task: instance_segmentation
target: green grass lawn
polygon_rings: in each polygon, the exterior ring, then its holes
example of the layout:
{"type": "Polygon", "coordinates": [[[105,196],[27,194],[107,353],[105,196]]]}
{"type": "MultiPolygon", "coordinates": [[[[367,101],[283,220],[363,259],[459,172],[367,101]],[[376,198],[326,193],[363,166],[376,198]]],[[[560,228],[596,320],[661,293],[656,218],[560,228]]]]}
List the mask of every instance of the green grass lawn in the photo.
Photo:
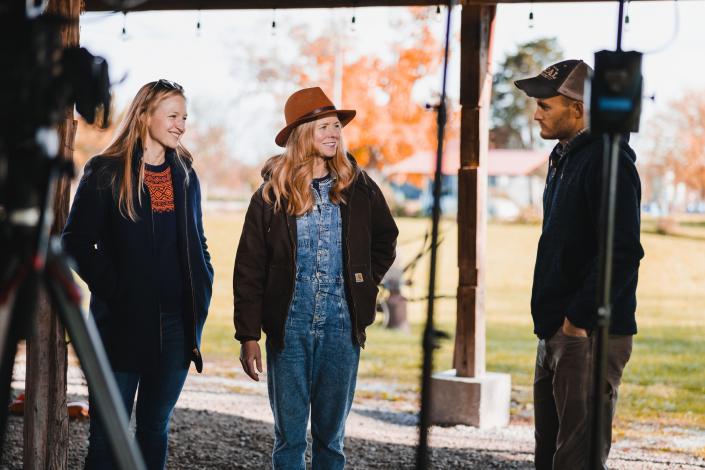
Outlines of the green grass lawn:
{"type": "MultiPolygon", "coordinates": [[[[702,320],[705,309],[705,227],[689,226],[690,231],[699,230],[699,236],[675,237],[643,233],[642,240],[646,254],[640,272],[637,319],[639,327],[632,358],[626,369],[620,394],[619,415],[622,421],[652,421],[655,417],[664,424],[705,427],[705,327],[702,320]]],[[[532,273],[540,227],[535,225],[491,224],[487,232],[486,276],[487,370],[506,372],[512,374],[513,398],[521,407],[529,403],[536,340],[533,334],[529,306],[532,273]]],[[[206,360],[231,360],[233,370],[239,370],[237,343],[233,339],[232,312],[232,272],[234,256],[240,233],[243,215],[238,213],[216,214],[207,214],[205,226],[216,272],[213,301],[203,340],[203,352],[206,360]]],[[[375,323],[368,331],[368,344],[361,358],[360,376],[365,379],[378,379],[411,390],[418,390],[421,353],[420,341],[427,307],[424,301],[409,304],[410,333],[387,330],[375,323]]],[[[457,287],[457,234],[454,220],[442,223],[443,240],[439,257],[437,295],[454,295],[457,287]]],[[[430,225],[427,220],[402,218],[397,220],[400,228],[399,256],[408,261],[416,254],[430,225]]],[[[436,302],[436,327],[455,335],[455,301],[443,299],[436,302]]],[[[405,294],[409,298],[423,297],[427,292],[427,259],[419,265],[405,294]]],[[[445,341],[435,355],[435,370],[451,368],[453,339],[445,341]]]]}

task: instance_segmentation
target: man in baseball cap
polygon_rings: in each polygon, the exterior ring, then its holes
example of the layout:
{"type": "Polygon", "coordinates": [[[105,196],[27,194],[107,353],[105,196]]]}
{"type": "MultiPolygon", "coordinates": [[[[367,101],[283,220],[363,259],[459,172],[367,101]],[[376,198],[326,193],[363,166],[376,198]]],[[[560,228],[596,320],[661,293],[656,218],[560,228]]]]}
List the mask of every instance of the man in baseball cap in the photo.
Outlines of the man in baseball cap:
{"type": "Polygon", "coordinates": [[[536,99],[538,108],[533,118],[539,123],[541,137],[548,140],[557,139],[563,146],[569,140],[585,130],[586,126],[583,100],[585,80],[593,70],[582,60],[566,60],[545,68],[538,76],[515,81],[515,85],[529,96],[536,99]]]}
{"type": "MultiPolygon", "coordinates": [[[[539,123],[542,139],[559,140],[551,153],[544,195],[544,220],[537,253],[531,303],[534,331],[538,338],[534,388],[535,432],[535,465],[538,470],[554,470],[585,467],[588,460],[592,399],[592,363],[594,344],[593,330],[597,320],[598,259],[600,206],[604,136],[591,134],[587,127],[583,101],[585,81],[592,69],[581,60],[566,60],[548,67],[537,76],[516,81],[514,85],[536,100],[537,108],[533,118],[539,123]]],[[[620,148],[619,159],[612,281],[612,317],[609,342],[606,401],[601,459],[604,467],[610,448],[612,419],[616,405],[618,385],[632,349],[632,337],[636,332],[635,310],[638,270],[643,251],[640,242],[640,183],[635,164],[635,153],[624,140],[620,148]]]]}

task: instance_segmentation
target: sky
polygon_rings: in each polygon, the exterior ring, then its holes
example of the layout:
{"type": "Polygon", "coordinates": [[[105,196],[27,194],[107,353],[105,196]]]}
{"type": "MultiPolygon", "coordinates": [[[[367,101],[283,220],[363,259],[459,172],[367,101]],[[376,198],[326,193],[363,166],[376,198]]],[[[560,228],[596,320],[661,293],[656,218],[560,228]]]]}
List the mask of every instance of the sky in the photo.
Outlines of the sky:
{"type": "MultiPolygon", "coordinates": [[[[247,64],[242,60],[245,48],[256,48],[259,54],[272,54],[292,60],[287,32],[292,26],[302,24],[313,34],[332,24],[352,34],[353,42],[346,60],[387,50],[386,46],[404,34],[403,28],[390,27],[390,22],[404,20],[405,10],[397,8],[345,8],[324,10],[196,11],[131,13],[125,16],[120,13],[84,13],[81,18],[81,45],[108,60],[118,107],[124,107],[143,83],[159,78],[168,78],[185,86],[193,118],[218,123],[226,128],[233,157],[253,164],[277,151],[272,139],[283,122],[283,104],[267,99],[267,90],[258,90],[248,72],[247,64]]],[[[628,7],[630,22],[623,33],[623,49],[643,51],[644,95],[656,97],[643,102],[642,132],[648,119],[687,89],[705,89],[705,63],[701,45],[705,43],[705,30],[701,26],[705,13],[705,1],[657,2],[632,2],[628,7]]],[[[498,6],[495,27],[493,62],[495,66],[519,44],[540,37],[556,37],[567,58],[581,58],[592,65],[595,51],[616,48],[618,2],[600,3],[502,4],[498,6]],[[533,25],[529,20],[529,11],[534,13],[533,25]]],[[[421,103],[440,91],[440,75],[429,77],[419,85],[418,98],[421,103]]],[[[459,84],[459,66],[456,53],[449,69],[449,94],[456,97],[459,84]]],[[[433,14],[429,22],[438,38],[443,37],[444,17],[433,14]]],[[[638,151],[648,143],[642,135],[634,135],[631,141],[638,151]]],[[[456,6],[452,20],[454,32],[459,30],[460,15],[456,6]]]]}

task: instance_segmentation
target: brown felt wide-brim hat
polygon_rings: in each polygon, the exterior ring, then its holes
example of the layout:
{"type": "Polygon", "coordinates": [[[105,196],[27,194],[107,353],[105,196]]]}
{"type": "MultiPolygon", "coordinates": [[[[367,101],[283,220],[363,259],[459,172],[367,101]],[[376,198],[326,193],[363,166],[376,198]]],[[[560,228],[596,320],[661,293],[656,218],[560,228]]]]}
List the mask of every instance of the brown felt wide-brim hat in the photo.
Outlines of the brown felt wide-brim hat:
{"type": "Polygon", "coordinates": [[[325,94],[320,87],[313,87],[300,90],[291,95],[286,102],[284,110],[285,115],[286,125],[277,135],[275,139],[276,144],[282,147],[285,147],[290,134],[298,125],[308,122],[313,121],[326,116],[336,114],[343,127],[353,119],[356,114],[356,110],[340,110],[336,109],[333,103],[325,94]]]}

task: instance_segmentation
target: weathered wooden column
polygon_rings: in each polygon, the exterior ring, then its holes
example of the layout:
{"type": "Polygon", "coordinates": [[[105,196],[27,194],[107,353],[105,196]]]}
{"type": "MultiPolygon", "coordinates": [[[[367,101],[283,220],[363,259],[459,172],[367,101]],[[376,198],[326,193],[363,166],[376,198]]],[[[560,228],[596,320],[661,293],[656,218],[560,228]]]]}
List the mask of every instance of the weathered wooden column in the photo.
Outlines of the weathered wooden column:
{"type": "Polygon", "coordinates": [[[488,127],[492,78],[491,69],[492,37],[496,6],[464,4],[461,15],[461,84],[460,88],[461,122],[458,217],[458,250],[459,284],[457,292],[457,318],[453,370],[434,374],[432,394],[432,422],[439,424],[466,424],[483,427],[508,425],[511,384],[510,375],[485,372],[485,313],[484,309],[485,281],[486,202],[487,182],[488,127]]]}
{"type": "MultiPolygon", "coordinates": [[[[64,328],[55,312],[50,308],[47,293],[40,289],[37,310],[32,327],[31,338],[27,343],[26,401],[24,423],[24,468],[35,469],[66,469],[68,465],[68,422],[66,392],[67,352],[64,328]]],[[[48,11],[73,19],[75,23],[64,26],[61,33],[63,46],[79,45],[79,17],[81,0],[50,0],[48,11]]],[[[70,182],[68,178],[62,178],[58,185],[54,208],[53,234],[58,234],[62,230],[68,214],[70,194],[70,182]]],[[[72,159],[76,125],[72,106],[66,109],[64,122],[57,127],[60,140],[60,149],[63,158],[72,159]]]]}
{"type": "Polygon", "coordinates": [[[480,377],[485,371],[485,313],[484,309],[486,225],[488,129],[492,77],[491,72],[491,51],[492,35],[496,6],[463,6],[461,29],[461,71],[460,94],[461,113],[459,191],[457,222],[458,228],[458,250],[459,284],[457,292],[457,313],[456,334],[453,365],[459,377],[480,377]]]}

